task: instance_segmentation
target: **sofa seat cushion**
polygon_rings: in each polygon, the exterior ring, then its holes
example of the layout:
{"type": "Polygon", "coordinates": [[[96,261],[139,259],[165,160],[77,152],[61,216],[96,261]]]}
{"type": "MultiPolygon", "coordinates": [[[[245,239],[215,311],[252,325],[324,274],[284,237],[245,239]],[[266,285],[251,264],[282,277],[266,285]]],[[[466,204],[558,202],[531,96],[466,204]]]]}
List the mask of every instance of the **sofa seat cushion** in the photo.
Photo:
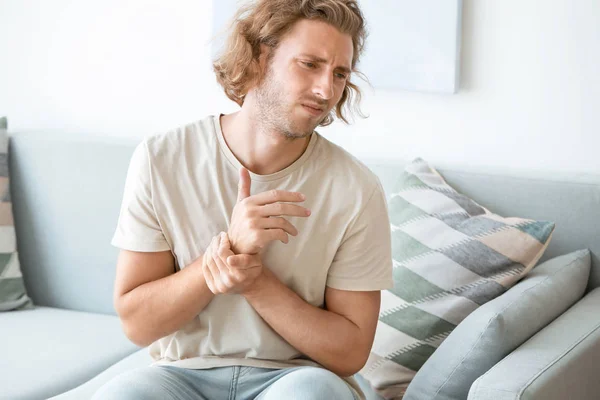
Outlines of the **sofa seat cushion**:
{"type": "Polygon", "coordinates": [[[138,347],[130,342],[122,331],[119,319],[115,316],[89,313],[46,307],[36,307],[32,309],[0,313],[0,342],[4,351],[0,359],[0,368],[1,373],[0,386],[1,398],[19,400],[48,398],[76,387],[87,381],[119,360],[136,351],[138,347]]]}
{"type": "Polygon", "coordinates": [[[145,348],[138,351],[117,362],[89,381],[67,392],[52,398],[48,400],[72,400],[91,399],[95,392],[102,386],[113,378],[122,373],[135,369],[148,366],[152,363],[152,359],[147,348],[145,348]]]}

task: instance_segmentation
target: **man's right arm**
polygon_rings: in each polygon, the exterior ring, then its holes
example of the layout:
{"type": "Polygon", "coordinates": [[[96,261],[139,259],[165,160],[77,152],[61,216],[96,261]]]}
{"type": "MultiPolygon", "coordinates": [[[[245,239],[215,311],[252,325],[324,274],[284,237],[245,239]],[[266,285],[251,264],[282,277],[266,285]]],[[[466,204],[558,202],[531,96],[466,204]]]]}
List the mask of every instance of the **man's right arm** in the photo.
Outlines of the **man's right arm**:
{"type": "Polygon", "coordinates": [[[114,294],[114,305],[122,323],[125,334],[135,344],[144,347],[159,339],[176,331],[195,318],[208,304],[214,296],[206,284],[202,270],[202,255],[185,268],[175,273],[175,262],[171,251],[155,252],[138,252],[121,250],[118,258],[114,294]]]}

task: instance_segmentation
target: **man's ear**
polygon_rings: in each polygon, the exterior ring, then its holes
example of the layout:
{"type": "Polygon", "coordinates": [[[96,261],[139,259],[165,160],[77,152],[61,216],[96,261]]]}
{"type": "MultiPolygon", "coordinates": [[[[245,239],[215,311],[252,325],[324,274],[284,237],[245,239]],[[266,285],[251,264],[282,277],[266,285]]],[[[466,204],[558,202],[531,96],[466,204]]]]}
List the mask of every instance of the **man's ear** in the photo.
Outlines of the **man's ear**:
{"type": "Polygon", "coordinates": [[[260,66],[263,71],[267,64],[267,61],[270,53],[272,49],[268,46],[265,44],[260,44],[260,48],[259,63],[260,66]]]}
{"type": "Polygon", "coordinates": [[[261,43],[260,48],[260,53],[258,61],[259,70],[258,79],[257,83],[260,82],[266,73],[267,72],[269,56],[270,56],[273,49],[267,45],[261,43]]]}

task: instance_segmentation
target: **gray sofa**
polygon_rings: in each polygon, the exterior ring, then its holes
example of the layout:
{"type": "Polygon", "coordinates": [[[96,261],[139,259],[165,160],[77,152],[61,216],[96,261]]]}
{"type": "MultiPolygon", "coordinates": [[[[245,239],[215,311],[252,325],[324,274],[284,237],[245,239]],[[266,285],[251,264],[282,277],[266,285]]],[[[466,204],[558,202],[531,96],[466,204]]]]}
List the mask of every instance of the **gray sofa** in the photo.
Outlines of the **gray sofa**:
{"type": "MultiPolygon", "coordinates": [[[[132,140],[56,134],[11,132],[11,189],[20,260],[28,292],[36,305],[35,309],[0,313],[0,343],[4,344],[0,363],[0,399],[87,399],[102,384],[118,373],[151,363],[146,349],[139,349],[124,336],[112,305],[112,291],[117,250],[109,245],[117,219],[127,166],[136,142],[132,140]]],[[[591,249],[593,265],[587,292],[600,285],[600,177],[591,175],[552,175],[485,172],[464,167],[459,170],[441,168],[441,172],[452,186],[499,214],[557,221],[557,227],[552,242],[541,261],[582,248],[591,249]]],[[[512,399],[600,399],[600,301],[591,301],[578,308],[580,301],[486,373],[477,384],[481,390],[468,396],[469,400],[493,399],[500,392],[526,377],[526,389],[512,399]]],[[[372,163],[366,162],[380,177],[388,192],[402,169],[402,162],[372,163]]],[[[367,390],[369,399],[379,398],[372,392],[367,390]]]]}

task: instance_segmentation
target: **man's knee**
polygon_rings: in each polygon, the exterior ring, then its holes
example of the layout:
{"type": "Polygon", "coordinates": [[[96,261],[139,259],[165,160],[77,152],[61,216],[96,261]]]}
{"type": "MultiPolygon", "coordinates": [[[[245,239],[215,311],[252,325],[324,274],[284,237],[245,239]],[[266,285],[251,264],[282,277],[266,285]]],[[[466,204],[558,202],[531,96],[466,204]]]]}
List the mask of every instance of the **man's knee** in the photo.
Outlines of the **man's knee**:
{"type": "Polygon", "coordinates": [[[116,376],[100,388],[94,395],[92,400],[132,400],[137,399],[152,400],[175,399],[168,388],[170,380],[165,371],[159,368],[150,367],[146,367],[130,371],[116,376]]]}
{"type": "Polygon", "coordinates": [[[279,399],[283,398],[297,400],[320,400],[324,399],[347,400],[353,400],[354,397],[346,382],[341,378],[335,374],[327,370],[320,368],[306,367],[295,370],[289,373],[275,382],[267,393],[263,400],[279,399]]]}

